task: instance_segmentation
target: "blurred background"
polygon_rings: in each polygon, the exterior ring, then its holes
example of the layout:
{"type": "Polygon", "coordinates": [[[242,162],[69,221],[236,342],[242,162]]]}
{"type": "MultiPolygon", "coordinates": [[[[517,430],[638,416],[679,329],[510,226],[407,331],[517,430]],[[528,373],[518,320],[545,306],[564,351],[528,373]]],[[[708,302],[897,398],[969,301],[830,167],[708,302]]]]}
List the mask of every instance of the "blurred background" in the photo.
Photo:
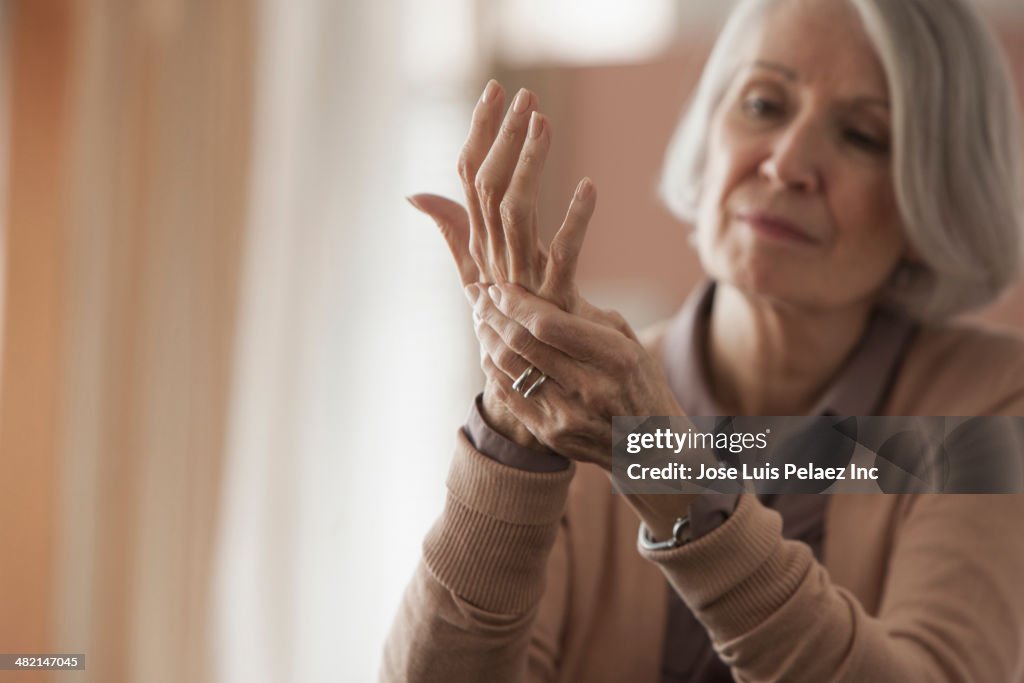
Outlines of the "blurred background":
{"type": "MultiPolygon", "coordinates": [[[[469,314],[446,248],[432,223],[407,206],[402,197],[421,190],[459,196],[455,164],[475,99],[489,77],[535,90],[553,125],[554,143],[541,200],[541,215],[550,236],[580,176],[591,175],[601,197],[580,268],[581,289],[595,303],[620,309],[636,327],[670,314],[701,275],[683,228],[660,207],[654,192],[663,149],[729,3],[698,0],[384,0],[0,0],[0,653],[87,653],[86,672],[0,674],[0,680],[37,682],[372,681],[381,644],[425,533],[441,507],[452,440],[482,382],[469,314]]],[[[1017,0],[979,2],[999,32],[1020,81],[1024,72],[1024,6],[1017,0]]],[[[1024,296],[1019,289],[980,317],[1024,329],[1024,296]]]]}

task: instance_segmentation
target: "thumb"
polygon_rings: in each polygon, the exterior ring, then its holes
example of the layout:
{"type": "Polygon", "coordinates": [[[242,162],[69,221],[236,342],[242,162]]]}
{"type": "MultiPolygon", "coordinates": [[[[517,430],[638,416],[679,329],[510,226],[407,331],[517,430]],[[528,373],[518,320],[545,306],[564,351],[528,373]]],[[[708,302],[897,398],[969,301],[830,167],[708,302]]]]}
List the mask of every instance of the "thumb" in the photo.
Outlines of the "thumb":
{"type": "Polygon", "coordinates": [[[468,215],[464,207],[456,202],[441,196],[430,194],[417,194],[405,198],[411,205],[434,220],[447,244],[458,269],[461,282],[463,286],[479,281],[479,272],[470,252],[470,227],[468,215]]]}

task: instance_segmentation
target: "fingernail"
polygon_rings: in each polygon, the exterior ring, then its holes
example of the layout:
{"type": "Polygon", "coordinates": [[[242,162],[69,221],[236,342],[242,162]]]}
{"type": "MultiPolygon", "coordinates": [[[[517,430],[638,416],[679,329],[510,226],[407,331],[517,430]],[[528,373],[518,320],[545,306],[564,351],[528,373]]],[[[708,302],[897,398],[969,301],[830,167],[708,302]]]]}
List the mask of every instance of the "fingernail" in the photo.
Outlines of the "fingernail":
{"type": "Polygon", "coordinates": [[[529,105],[530,99],[530,93],[525,89],[520,89],[513,103],[513,111],[517,113],[521,113],[525,112],[529,105]]]}
{"type": "Polygon", "coordinates": [[[528,131],[529,137],[535,139],[540,137],[544,127],[544,122],[543,117],[539,112],[535,111],[531,114],[528,131]]]}
{"type": "Polygon", "coordinates": [[[480,287],[475,284],[469,284],[464,289],[464,293],[467,298],[471,304],[475,304],[479,298],[480,294],[480,287]]]}
{"type": "Polygon", "coordinates": [[[593,185],[589,177],[585,177],[579,183],[576,190],[575,195],[578,200],[585,200],[589,198],[591,194],[593,185]]]}
{"type": "Polygon", "coordinates": [[[423,211],[422,207],[418,204],[416,199],[412,196],[406,196],[405,198],[408,203],[413,206],[416,210],[423,211]]]}
{"type": "Polygon", "coordinates": [[[489,80],[484,89],[481,98],[481,102],[488,103],[492,101],[497,91],[498,84],[496,80],[492,79],[489,80]]]}
{"type": "Polygon", "coordinates": [[[497,286],[493,285],[488,288],[488,294],[494,303],[500,305],[501,301],[501,293],[497,286]]]}

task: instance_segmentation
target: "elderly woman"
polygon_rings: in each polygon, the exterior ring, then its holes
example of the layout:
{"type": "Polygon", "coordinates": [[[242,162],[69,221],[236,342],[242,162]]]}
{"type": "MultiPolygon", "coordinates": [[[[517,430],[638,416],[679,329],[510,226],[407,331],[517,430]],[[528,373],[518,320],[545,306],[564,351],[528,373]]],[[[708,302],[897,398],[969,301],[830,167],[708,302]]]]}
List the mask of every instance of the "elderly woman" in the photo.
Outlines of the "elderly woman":
{"type": "Polygon", "coordinates": [[[492,81],[477,105],[460,167],[467,208],[428,194],[412,199],[442,227],[473,305],[487,383],[457,441],[445,510],[431,532],[384,651],[383,679],[418,681],[1024,681],[1024,496],[615,495],[609,483],[612,415],[1012,415],[1024,412],[1024,344],[1016,337],[943,321],[995,298],[1015,276],[1021,257],[1021,171],[1013,94],[993,39],[964,0],[748,0],[740,3],[719,39],[667,157],[663,191],[672,209],[695,225],[695,244],[710,281],[695,292],[674,319],[638,339],[621,318],[590,306],[576,295],[573,270],[597,193],[589,179],[581,182],[549,250],[538,245],[534,206],[551,129],[530,92],[518,92],[503,120],[504,92],[492,81]]]}

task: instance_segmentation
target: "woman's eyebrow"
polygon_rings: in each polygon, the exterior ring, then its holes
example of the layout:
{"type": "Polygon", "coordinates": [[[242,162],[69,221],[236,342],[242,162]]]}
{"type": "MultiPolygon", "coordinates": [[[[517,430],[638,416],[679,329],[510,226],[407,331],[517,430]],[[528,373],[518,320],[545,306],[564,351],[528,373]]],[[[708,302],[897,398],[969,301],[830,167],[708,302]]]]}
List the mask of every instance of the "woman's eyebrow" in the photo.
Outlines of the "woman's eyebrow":
{"type": "Polygon", "coordinates": [[[798,81],[798,75],[796,71],[779,63],[763,60],[756,60],[749,65],[752,67],[758,67],[768,69],[779,73],[789,80],[794,81],[798,81]]]}
{"type": "Polygon", "coordinates": [[[887,98],[872,96],[860,96],[851,98],[850,103],[855,106],[876,106],[888,109],[890,108],[890,104],[887,98]]]}

